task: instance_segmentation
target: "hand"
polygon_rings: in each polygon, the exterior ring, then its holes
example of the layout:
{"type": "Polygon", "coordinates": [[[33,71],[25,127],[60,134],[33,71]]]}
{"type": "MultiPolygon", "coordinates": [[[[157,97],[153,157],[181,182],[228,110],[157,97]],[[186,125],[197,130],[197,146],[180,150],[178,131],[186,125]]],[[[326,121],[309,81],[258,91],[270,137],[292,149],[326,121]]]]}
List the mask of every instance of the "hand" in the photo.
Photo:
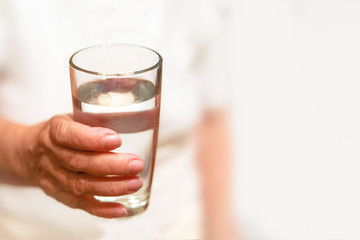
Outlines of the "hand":
{"type": "Polygon", "coordinates": [[[106,128],[90,127],[73,121],[71,117],[66,115],[60,115],[40,124],[24,129],[22,137],[23,141],[20,145],[18,168],[16,172],[26,179],[41,187],[46,194],[72,208],[78,208],[97,216],[107,218],[122,217],[127,215],[125,207],[118,203],[101,202],[95,199],[93,195],[106,196],[114,196],[123,195],[135,192],[142,187],[142,180],[135,175],[139,173],[144,169],[144,163],[137,155],[126,153],[114,153],[109,151],[121,146],[121,139],[115,131],[106,128]],[[115,177],[106,177],[111,174],[115,177]]]}

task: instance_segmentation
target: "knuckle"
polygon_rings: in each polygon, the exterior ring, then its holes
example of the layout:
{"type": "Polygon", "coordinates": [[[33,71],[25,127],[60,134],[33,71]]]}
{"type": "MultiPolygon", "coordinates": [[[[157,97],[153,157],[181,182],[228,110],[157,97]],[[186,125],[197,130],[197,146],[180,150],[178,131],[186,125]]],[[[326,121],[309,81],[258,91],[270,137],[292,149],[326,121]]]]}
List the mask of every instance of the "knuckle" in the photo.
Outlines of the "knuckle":
{"type": "Polygon", "coordinates": [[[79,171],[81,171],[82,170],[81,163],[79,156],[74,152],[69,152],[69,154],[67,160],[67,165],[70,170],[79,171]]]}
{"type": "Polygon", "coordinates": [[[41,188],[44,192],[45,194],[49,196],[53,196],[57,194],[58,190],[54,184],[47,178],[46,177],[42,177],[39,181],[39,184],[41,188]]]}
{"type": "Polygon", "coordinates": [[[110,173],[114,172],[112,171],[113,169],[113,165],[111,160],[107,160],[109,161],[104,161],[104,167],[106,170],[106,172],[110,173]]]}
{"type": "Polygon", "coordinates": [[[86,193],[87,180],[85,175],[83,174],[79,174],[73,179],[72,184],[72,190],[75,195],[84,195],[82,194],[86,193]]]}
{"type": "Polygon", "coordinates": [[[123,191],[123,187],[121,187],[115,182],[109,182],[108,185],[105,190],[107,195],[119,195],[123,194],[124,190],[123,191]]]}
{"type": "Polygon", "coordinates": [[[50,121],[50,128],[51,136],[58,142],[65,142],[67,139],[67,134],[66,134],[68,130],[68,123],[61,121],[61,117],[57,116],[54,116],[50,121]]]}
{"type": "Polygon", "coordinates": [[[124,172],[124,168],[123,164],[119,164],[117,160],[116,162],[117,159],[115,159],[115,155],[110,155],[112,156],[108,158],[106,157],[103,162],[102,160],[101,163],[102,167],[106,173],[111,174],[116,174],[114,175],[124,172]]]}
{"type": "Polygon", "coordinates": [[[56,128],[59,123],[59,116],[56,116],[52,117],[49,121],[50,130],[52,130],[52,132],[55,128],[56,130],[56,128]]]}

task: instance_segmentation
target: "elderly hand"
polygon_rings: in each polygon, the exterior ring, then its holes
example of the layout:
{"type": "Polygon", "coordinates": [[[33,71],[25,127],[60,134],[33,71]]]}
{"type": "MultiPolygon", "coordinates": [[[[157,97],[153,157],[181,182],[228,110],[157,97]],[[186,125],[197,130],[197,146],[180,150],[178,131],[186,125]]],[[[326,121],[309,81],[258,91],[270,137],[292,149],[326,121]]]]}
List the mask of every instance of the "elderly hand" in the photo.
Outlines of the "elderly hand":
{"type": "Polygon", "coordinates": [[[46,194],[70,207],[82,209],[96,216],[107,218],[122,217],[128,215],[125,207],[119,203],[101,202],[95,199],[93,195],[106,196],[115,196],[128,194],[138,191],[142,186],[142,180],[135,175],[143,170],[144,164],[138,155],[126,153],[114,153],[109,151],[121,146],[121,139],[115,131],[106,128],[90,127],[74,121],[68,115],[60,115],[40,124],[25,128],[22,132],[22,141],[18,151],[18,160],[15,168],[15,172],[42,188],[46,194]]]}

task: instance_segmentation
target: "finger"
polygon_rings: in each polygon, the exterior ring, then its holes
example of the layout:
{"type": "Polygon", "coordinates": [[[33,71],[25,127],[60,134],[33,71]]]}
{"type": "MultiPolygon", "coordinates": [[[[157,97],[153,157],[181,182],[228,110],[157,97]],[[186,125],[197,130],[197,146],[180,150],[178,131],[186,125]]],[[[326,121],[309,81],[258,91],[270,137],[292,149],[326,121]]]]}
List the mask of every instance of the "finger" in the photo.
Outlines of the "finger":
{"type": "Polygon", "coordinates": [[[41,186],[46,194],[54,198],[58,201],[70,207],[84,210],[91,214],[99,217],[108,218],[112,218],[123,217],[127,216],[127,210],[122,204],[110,202],[101,202],[97,200],[92,196],[87,195],[79,196],[75,195],[71,193],[60,189],[48,178],[43,178],[41,182],[41,186]]]}
{"type": "Polygon", "coordinates": [[[77,151],[70,149],[57,146],[51,146],[52,155],[57,163],[64,168],[74,172],[82,172],[94,176],[120,175],[123,176],[134,175],[140,173],[144,168],[144,163],[142,159],[138,156],[134,154],[126,153],[114,153],[110,152],[104,153],[87,152],[83,151],[77,151]]]}
{"type": "Polygon", "coordinates": [[[56,197],[56,198],[70,207],[84,210],[91,214],[99,217],[108,218],[126,217],[128,213],[126,209],[122,204],[111,202],[102,202],[97,200],[92,196],[77,196],[65,191],[60,191],[56,197]]]}
{"type": "Polygon", "coordinates": [[[128,194],[133,193],[139,190],[143,185],[142,180],[138,177],[134,176],[125,178],[126,177],[93,177],[83,173],[78,173],[70,172],[58,166],[54,163],[48,162],[48,164],[42,166],[46,172],[47,172],[51,179],[54,179],[57,186],[61,186],[61,189],[69,191],[78,196],[83,195],[91,195],[112,196],[116,196],[128,194]]]}
{"type": "Polygon", "coordinates": [[[68,172],[68,174],[61,176],[68,176],[57,178],[65,188],[73,193],[78,196],[83,195],[89,195],[112,196],[119,196],[133,193],[139,190],[143,185],[142,181],[139,177],[121,178],[117,177],[99,178],[90,177],[85,174],[79,174],[68,172]]]}
{"type": "Polygon", "coordinates": [[[50,136],[53,141],[57,144],[66,147],[79,150],[98,151],[107,151],[115,149],[121,145],[121,139],[117,132],[110,129],[98,127],[91,127],[74,121],[70,116],[65,115],[61,115],[55,117],[51,119],[50,128],[50,136]]]}

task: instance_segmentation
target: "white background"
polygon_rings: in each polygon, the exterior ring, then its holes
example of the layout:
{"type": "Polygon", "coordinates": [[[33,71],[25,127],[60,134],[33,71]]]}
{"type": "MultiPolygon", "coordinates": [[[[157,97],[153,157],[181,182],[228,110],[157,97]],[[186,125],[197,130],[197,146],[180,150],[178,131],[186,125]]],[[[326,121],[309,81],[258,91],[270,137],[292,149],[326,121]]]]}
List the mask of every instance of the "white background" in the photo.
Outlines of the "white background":
{"type": "Polygon", "coordinates": [[[360,77],[360,1],[292,0],[237,1],[237,9],[232,9],[231,32],[231,75],[234,82],[234,113],[236,148],[236,164],[237,168],[236,181],[238,213],[241,217],[244,232],[248,239],[360,239],[360,77]]]}

